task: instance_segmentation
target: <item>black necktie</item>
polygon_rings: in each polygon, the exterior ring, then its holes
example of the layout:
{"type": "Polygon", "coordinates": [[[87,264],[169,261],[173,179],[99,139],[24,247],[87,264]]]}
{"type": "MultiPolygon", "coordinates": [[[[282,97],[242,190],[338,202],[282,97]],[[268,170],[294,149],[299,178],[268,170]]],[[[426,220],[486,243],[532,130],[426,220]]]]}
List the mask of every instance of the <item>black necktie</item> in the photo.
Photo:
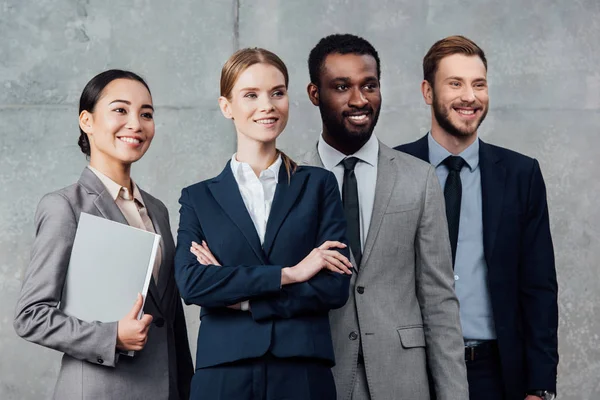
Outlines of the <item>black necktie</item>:
{"type": "Polygon", "coordinates": [[[355,157],[348,157],[341,162],[344,168],[344,174],[342,192],[342,197],[347,224],[347,234],[351,249],[355,259],[357,268],[360,264],[362,255],[361,248],[359,206],[357,182],[354,170],[359,159],[355,157]]]}
{"type": "Polygon", "coordinates": [[[456,156],[448,156],[443,162],[449,170],[449,172],[444,189],[444,194],[446,206],[446,210],[452,254],[453,267],[454,267],[459,229],[460,213],[462,194],[462,187],[460,175],[460,171],[466,163],[462,157],[456,156]]]}

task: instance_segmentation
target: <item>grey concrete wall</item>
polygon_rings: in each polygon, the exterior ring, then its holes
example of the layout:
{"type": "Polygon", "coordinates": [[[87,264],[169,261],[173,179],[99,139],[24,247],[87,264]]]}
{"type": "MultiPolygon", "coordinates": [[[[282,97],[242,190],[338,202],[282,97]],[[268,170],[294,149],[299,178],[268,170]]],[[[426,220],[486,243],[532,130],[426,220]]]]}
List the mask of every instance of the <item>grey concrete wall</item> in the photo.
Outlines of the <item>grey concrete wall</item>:
{"type": "MultiPolygon", "coordinates": [[[[96,0],[0,0],[0,399],[46,399],[51,392],[59,365],[59,353],[20,340],[11,328],[14,308],[33,238],[33,212],[42,194],[74,182],[87,162],[77,148],[77,101],[84,84],[95,74],[110,67],[130,68],[146,77],[152,89],[156,108],[157,135],[147,155],[133,168],[134,179],[168,205],[174,230],[179,222],[177,201],[181,187],[217,174],[235,148],[234,132],[217,108],[218,81],[221,65],[238,46],[263,46],[281,55],[291,71],[291,118],[279,146],[293,156],[314,145],[320,130],[318,111],[309,102],[304,91],[308,80],[306,61],[309,50],[322,36],[335,32],[350,32],[364,36],[379,50],[382,61],[383,110],[376,133],[386,144],[394,145],[418,138],[429,129],[429,113],[419,93],[421,59],[433,41],[456,32],[471,37],[488,52],[491,110],[481,129],[482,138],[538,158],[546,177],[560,288],[560,344],[559,391],[563,400],[600,399],[600,281],[597,276],[600,259],[599,159],[600,95],[600,2],[596,0],[551,1],[377,0],[286,1],[280,0],[202,0],[109,2],[96,0]]],[[[190,306],[186,311],[193,350],[198,324],[198,310],[190,306]]],[[[111,288],[98,288],[100,295],[111,288]]]]}

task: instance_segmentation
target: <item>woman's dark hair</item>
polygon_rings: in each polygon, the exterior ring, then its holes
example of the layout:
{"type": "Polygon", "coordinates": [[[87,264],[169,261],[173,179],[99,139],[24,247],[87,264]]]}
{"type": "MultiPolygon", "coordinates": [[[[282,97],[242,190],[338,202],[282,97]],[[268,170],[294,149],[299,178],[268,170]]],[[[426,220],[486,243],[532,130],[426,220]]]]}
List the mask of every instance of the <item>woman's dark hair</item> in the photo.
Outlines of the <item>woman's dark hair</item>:
{"type": "MultiPolygon", "coordinates": [[[[150,93],[149,87],[142,77],[130,71],[115,69],[111,69],[98,74],[87,83],[81,95],[79,105],[79,116],[83,111],[87,111],[93,113],[96,105],[100,98],[104,89],[108,84],[117,79],[127,79],[137,81],[144,85],[150,93]]],[[[90,155],[90,145],[88,135],[80,128],[80,134],[78,144],[82,152],[89,157],[90,155]]]]}

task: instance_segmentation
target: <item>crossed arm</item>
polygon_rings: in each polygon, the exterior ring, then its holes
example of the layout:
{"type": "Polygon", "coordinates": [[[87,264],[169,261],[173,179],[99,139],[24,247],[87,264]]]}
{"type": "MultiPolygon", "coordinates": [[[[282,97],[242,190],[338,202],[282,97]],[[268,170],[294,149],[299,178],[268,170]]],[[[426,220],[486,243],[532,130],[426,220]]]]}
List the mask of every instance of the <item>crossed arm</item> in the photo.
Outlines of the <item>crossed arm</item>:
{"type": "MultiPolygon", "coordinates": [[[[200,258],[190,250],[201,247],[192,243],[200,244],[206,240],[188,192],[184,188],[180,201],[180,223],[176,259],[176,279],[182,296],[186,302],[209,308],[235,306],[242,301],[250,300],[252,315],[256,320],[275,318],[290,318],[301,313],[320,312],[343,306],[348,296],[349,276],[351,265],[346,256],[331,248],[342,245],[342,251],[346,251],[344,243],[323,243],[320,247],[315,249],[298,264],[290,267],[278,265],[259,265],[221,266],[206,246],[206,258],[200,258]],[[342,272],[330,272],[327,267],[342,272]]],[[[337,234],[342,240],[345,228],[341,206],[338,210],[342,219],[328,224],[343,232],[337,234]]],[[[325,235],[332,233],[330,226],[318,230],[325,235]]]]}

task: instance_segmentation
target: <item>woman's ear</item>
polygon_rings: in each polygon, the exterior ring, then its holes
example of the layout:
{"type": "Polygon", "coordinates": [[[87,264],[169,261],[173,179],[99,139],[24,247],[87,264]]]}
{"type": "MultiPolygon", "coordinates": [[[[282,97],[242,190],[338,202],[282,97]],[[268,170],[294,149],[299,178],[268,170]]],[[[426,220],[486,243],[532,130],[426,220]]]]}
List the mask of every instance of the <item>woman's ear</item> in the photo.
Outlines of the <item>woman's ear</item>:
{"type": "Polygon", "coordinates": [[[90,135],[92,134],[93,116],[89,111],[85,110],[80,113],[79,118],[79,126],[86,134],[90,135]]]}
{"type": "Polygon", "coordinates": [[[222,96],[218,99],[219,106],[221,111],[225,118],[231,119],[233,120],[232,110],[231,109],[231,105],[229,101],[226,97],[222,96]]]}

